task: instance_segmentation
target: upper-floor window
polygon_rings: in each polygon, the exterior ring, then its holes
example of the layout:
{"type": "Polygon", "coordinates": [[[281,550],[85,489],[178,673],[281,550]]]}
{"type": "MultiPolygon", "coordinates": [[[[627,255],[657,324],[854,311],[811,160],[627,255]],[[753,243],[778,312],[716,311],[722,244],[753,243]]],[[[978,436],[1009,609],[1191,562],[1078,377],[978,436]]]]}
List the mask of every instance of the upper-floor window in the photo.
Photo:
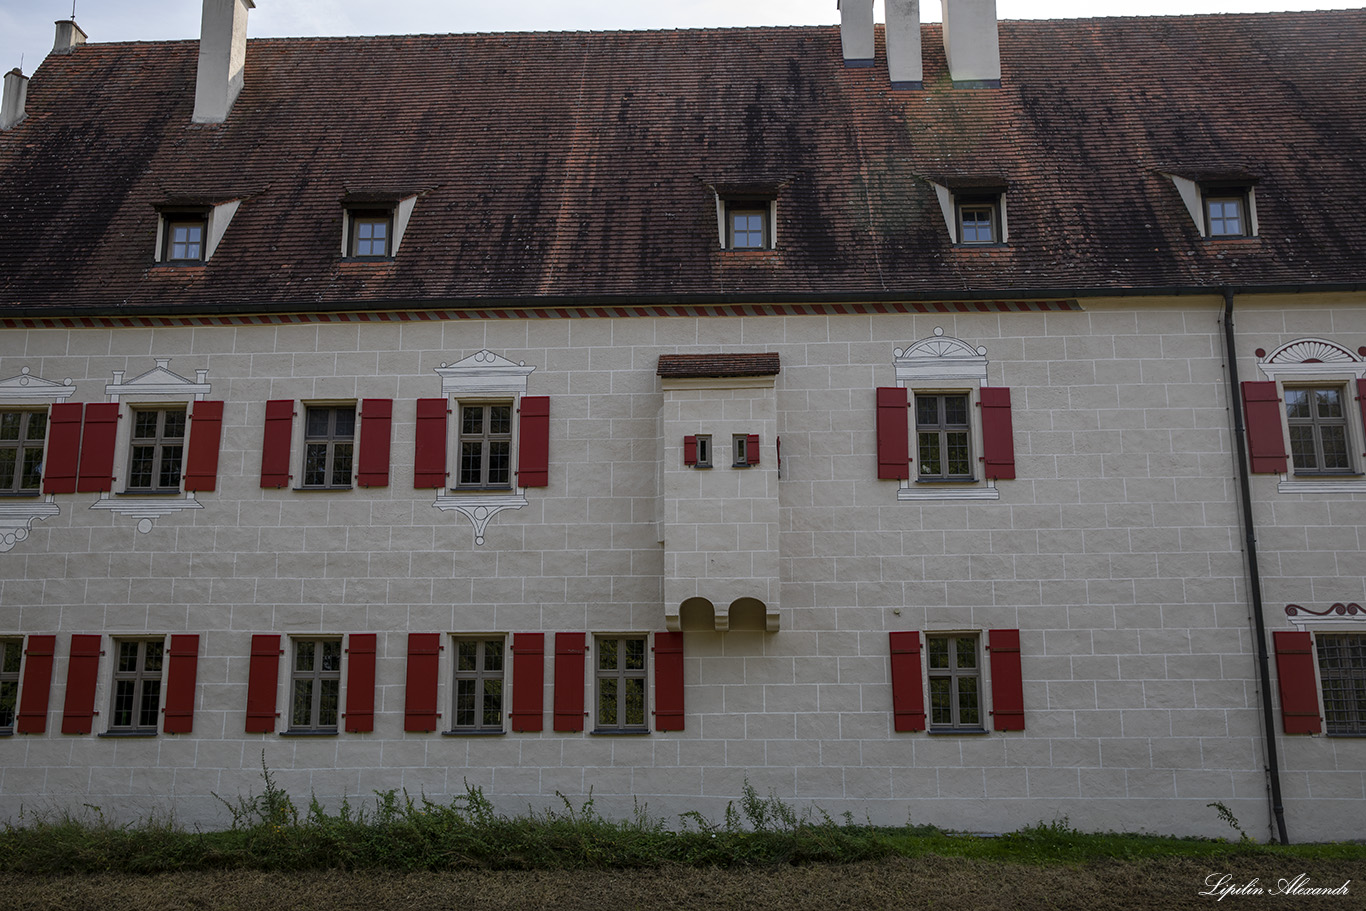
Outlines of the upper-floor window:
{"type": "Polygon", "coordinates": [[[1316,386],[1312,387],[1285,387],[1284,398],[1289,434],[1291,455],[1296,473],[1352,473],[1353,467],[1349,451],[1347,414],[1344,404],[1344,389],[1338,386],[1316,386]]]}
{"type": "Polygon", "coordinates": [[[36,495],[40,492],[44,447],[47,425],[47,413],[43,411],[7,410],[0,412],[0,494],[36,495]]]}
{"type": "Polygon", "coordinates": [[[483,638],[458,638],[455,643],[455,705],[453,730],[468,732],[499,732],[503,731],[504,677],[504,642],[502,638],[487,637],[483,638]]]}
{"type": "Polygon", "coordinates": [[[928,671],[930,706],[930,728],[945,730],[961,729],[978,730],[983,729],[981,674],[978,637],[974,634],[956,634],[952,635],[927,635],[928,671]]]}
{"type": "Polygon", "coordinates": [[[733,201],[727,205],[728,248],[738,250],[748,250],[765,249],[771,246],[769,230],[769,212],[767,203],[762,201],[733,201]]]}
{"type": "Polygon", "coordinates": [[[1246,190],[1240,187],[1233,188],[1224,187],[1220,188],[1205,188],[1204,193],[1204,206],[1207,234],[1212,237],[1229,237],[1246,236],[1251,233],[1246,190]]]}
{"type": "Polygon", "coordinates": [[[155,733],[158,721],[165,647],[163,640],[116,640],[116,652],[111,701],[110,731],[124,732],[155,733]]]}
{"type": "Polygon", "coordinates": [[[291,678],[291,695],[290,730],[300,732],[337,732],[340,707],[340,693],[342,642],[340,638],[319,638],[315,639],[295,639],[294,644],[294,660],[291,678]]]}
{"type": "Polygon", "coordinates": [[[386,258],[392,256],[393,214],[391,210],[381,209],[354,209],[348,211],[349,235],[348,249],[350,257],[361,258],[386,258]]]}
{"type": "Polygon", "coordinates": [[[305,414],[303,488],[347,488],[351,486],[354,447],[355,405],[307,406],[305,414]]]}
{"type": "Polygon", "coordinates": [[[131,490],[169,492],[178,492],[180,488],[186,433],[186,411],[184,407],[162,408],[138,408],[132,410],[132,424],[127,488],[131,490]]]}
{"type": "Polygon", "coordinates": [[[955,204],[957,223],[958,243],[967,245],[995,244],[1001,242],[1001,233],[999,227],[999,196],[963,196],[955,195],[955,204]]]}
{"type": "Polygon", "coordinates": [[[200,263],[207,259],[208,217],[205,211],[167,211],[162,213],[162,247],[160,253],[161,261],[167,263],[200,263]]]}
{"type": "Polygon", "coordinates": [[[971,455],[972,428],[970,421],[969,395],[965,393],[916,393],[915,401],[917,454],[920,480],[973,480],[973,463],[971,455]]]}
{"type": "Polygon", "coordinates": [[[0,639],[0,734],[9,734],[14,730],[23,646],[23,640],[18,638],[0,639]]]}
{"type": "Polygon", "coordinates": [[[511,402],[461,404],[460,409],[459,442],[459,461],[456,487],[463,489],[510,489],[512,485],[513,406],[511,402]]]}

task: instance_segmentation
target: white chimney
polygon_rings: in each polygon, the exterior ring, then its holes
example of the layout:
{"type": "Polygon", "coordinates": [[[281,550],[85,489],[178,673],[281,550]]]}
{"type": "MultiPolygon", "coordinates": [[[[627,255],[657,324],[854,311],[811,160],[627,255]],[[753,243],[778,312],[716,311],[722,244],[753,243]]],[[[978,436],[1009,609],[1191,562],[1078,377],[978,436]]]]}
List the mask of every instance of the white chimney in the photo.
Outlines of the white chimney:
{"type": "Polygon", "coordinates": [[[69,20],[59,20],[55,22],[56,30],[52,52],[62,54],[68,53],[76,47],[84,44],[88,36],[76,23],[74,19],[69,20]]]}
{"type": "Polygon", "coordinates": [[[204,0],[193,121],[200,123],[220,123],[226,120],[232,105],[243,86],[248,11],[256,6],[252,0],[204,0]]]}
{"type": "Polygon", "coordinates": [[[17,67],[3,77],[3,95],[0,101],[0,130],[8,130],[24,119],[27,87],[29,80],[17,67]]]}
{"type": "Polygon", "coordinates": [[[966,88],[999,88],[1001,75],[998,31],[995,0],[943,0],[943,39],[950,77],[955,87],[966,88]]]}
{"type": "Polygon", "coordinates": [[[844,62],[847,67],[871,67],[874,63],[874,33],[873,0],[839,0],[838,4],[841,14],[841,39],[844,62]]]}
{"type": "Polygon", "coordinates": [[[886,20],[885,33],[890,81],[892,89],[923,89],[923,70],[919,5],[919,0],[886,0],[886,20]]]}

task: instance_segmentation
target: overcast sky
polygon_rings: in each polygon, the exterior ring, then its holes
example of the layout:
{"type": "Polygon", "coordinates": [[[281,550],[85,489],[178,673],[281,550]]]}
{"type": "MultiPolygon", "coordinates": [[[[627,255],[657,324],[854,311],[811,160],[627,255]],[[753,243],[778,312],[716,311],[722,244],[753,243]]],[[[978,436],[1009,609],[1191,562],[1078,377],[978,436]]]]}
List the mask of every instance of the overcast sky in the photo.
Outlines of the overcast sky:
{"type": "MultiPolygon", "coordinates": [[[[258,0],[249,17],[249,37],[366,35],[490,31],[644,29],[713,26],[834,24],[839,20],[835,0],[501,0],[258,0]]],[[[1102,15],[1146,15],[1352,8],[1366,5],[1362,0],[1139,0],[998,0],[998,14],[1002,19],[1057,18],[1102,15]]],[[[201,0],[75,0],[75,19],[93,42],[198,38],[201,0]]],[[[52,46],[55,20],[71,17],[73,0],[0,0],[0,73],[20,65],[30,76],[52,46]]],[[[923,20],[939,21],[939,0],[921,0],[923,20]]],[[[874,15],[883,21],[883,2],[876,0],[874,15]]]]}

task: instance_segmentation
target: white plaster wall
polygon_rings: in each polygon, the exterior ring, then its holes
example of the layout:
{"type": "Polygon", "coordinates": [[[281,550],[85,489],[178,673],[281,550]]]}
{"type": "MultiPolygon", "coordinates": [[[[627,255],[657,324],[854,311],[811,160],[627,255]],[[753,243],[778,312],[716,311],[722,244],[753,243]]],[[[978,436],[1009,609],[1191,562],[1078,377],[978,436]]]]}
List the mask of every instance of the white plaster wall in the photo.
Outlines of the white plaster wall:
{"type": "MultiPolygon", "coordinates": [[[[1223,369],[1219,300],[1084,302],[1085,312],[558,320],[6,331],[0,337],[0,376],[73,377],[76,401],[100,401],[113,370],[136,376],[164,356],[181,376],[202,368],[227,409],[217,491],[199,495],[204,508],[158,519],[145,535],[128,518],[89,509],[95,494],[59,495],[60,515],[34,523],[29,538],[0,556],[0,634],[59,633],[47,734],[0,739],[0,816],[88,802],[119,818],[171,811],[182,824],[224,825],[229,818],[217,799],[259,790],[262,756],[283,788],[330,803],[396,787],[441,800],[478,784],[507,812],[592,792],[599,810],[627,814],[636,795],[662,816],[696,808],[717,819],[747,779],[762,792],[883,823],[926,823],[995,832],[1065,815],[1080,828],[1229,834],[1206,804],[1222,800],[1255,836],[1270,834],[1256,681],[1223,369]],[[685,633],[686,730],[631,738],[550,733],[467,738],[401,732],[407,632],[656,631],[664,629],[665,553],[658,536],[659,354],[777,350],[781,354],[773,432],[783,437],[783,479],[776,483],[781,632],[685,633]],[[999,501],[898,502],[895,482],[874,480],[874,387],[893,384],[892,351],[935,332],[989,348],[989,383],[1011,387],[1018,480],[999,482],[999,501]],[[485,348],[534,367],[527,393],[551,396],[551,484],[491,520],[481,547],[464,517],[432,508],[433,492],[412,490],[413,400],[441,393],[435,368],[485,348]],[[971,736],[892,733],[888,630],[1020,628],[1027,730],[971,736]],[[59,734],[70,633],[201,633],[194,735],[131,740],[59,734]],[[376,732],[313,739],[243,734],[250,635],[378,632],[376,732]],[[309,493],[259,489],[259,454],[266,399],[396,398],[390,487],[309,493]]],[[[1274,478],[1253,478],[1269,626],[1288,629],[1283,604],[1365,598],[1366,496],[1278,495],[1274,478]]],[[[1366,739],[1280,736],[1292,838],[1356,837],[1366,798],[1366,739]]],[[[1366,346],[1359,299],[1278,301],[1240,311],[1238,363],[1245,379],[1256,379],[1253,351],[1314,333],[1366,346]]],[[[104,730],[111,658],[101,661],[96,732],[104,730]]],[[[441,666],[442,710],[449,712],[450,649],[441,666]]],[[[546,656],[545,705],[552,706],[553,656],[546,656]]]]}

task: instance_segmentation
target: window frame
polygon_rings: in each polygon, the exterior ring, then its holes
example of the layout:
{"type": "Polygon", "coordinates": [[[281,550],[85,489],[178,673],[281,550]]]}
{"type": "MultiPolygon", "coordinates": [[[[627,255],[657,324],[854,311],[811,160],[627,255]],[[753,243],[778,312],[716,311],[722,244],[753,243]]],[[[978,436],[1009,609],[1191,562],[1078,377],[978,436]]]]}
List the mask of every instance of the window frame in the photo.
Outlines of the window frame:
{"type": "Polygon", "coordinates": [[[1352,389],[1345,383],[1324,381],[1305,383],[1281,383],[1282,410],[1286,431],[1290,474],[1299,477],[1352,477],[1360,474],[1359,465],[1354,456],[1354,439],[1351,415],[1352,389]],[[1324,441],[1322,431],[1323,427],[1340,427],[1342,436],[1342,456],[1347,465],[1340,468],[1324,468],[1324,441]],[[1295,431],[1297,427],[1310,429],[1316,467],[1302,468],[1297,457],[1295,431]],[[1340,412],[1337,418],[1325,418],[1317,413],[1317,392],[1337,392],[1340,412]],[[1312,414],[1307,417],[1291,416],[1291,393],[1309,393],[1308,400],[1312,414]]]}
{"type": "MultiPolygon", "coordinates": [[[[1201,185],[1201,211],[1205,236],[1212,239],[1240,238],[1253,236],[1251,217],[1250,189],[1247,185],[1235,184],[1224,185],[1216,184],[1201,185]],[[1215,205],[1227,205],[1231,203],[1236,205],[1239,230],[1231,232],[1227,231],[1215,232],[1214,227],[1216,219],[1212,210],[1215,205]]],[[[1228,219],[1228,215],[1223,215],[1218,220],[1225,223],[1228,219]]]]}
{"type": "Polygon", "coordinates": [[[986,246],[1001,245],[1003,233],[1001,229],[1001,193],[960,194],[954,193],[955,240],[960,246],[986,246]],[[964,216],[968,212],[985,212],[988,216],[988,238],[983,240],[979,237],[968,240],[964,216]]]}
{"type": "Polygon", "coordinates": [[[119,734],[155,735],[158,730],[165,693],[165,682],[169,656],[165,637],[118,637],[113,640],[114,656],[109,697],[110,710],[108,732],[119,734]],[[120,684],[131,684],[127,721],[120,721],[120,684]],[[149,648],[152,644],[160,647],[158,666],[154,669],[146,667],[149,648]],[[126,646],[133,646],[134,668],[126,671],[122,666],[126,646]],[[147,689],[149,684],[156,685],[148,721],[147,689]]]}
{"type": "Polygon", "coordinates": [[[986,678],[983,658],[982,635],[977,631],[926,632],[925,648],[927,719],[927,730],[931,733],[986,733],[987,707],[985,701],[986,678]],[[961,683],[965,680],[974,680],[976,722],[966,722],[961,719],[962,695],[961,683]],[[941,707],[939,700],[942,694],[936,691],[935,680],[949,680],[948,704],[949,722],[937,721],[941,707]],[[972,642],[974,663],[973,667],[958,667],[959,653],[956,644],[960,639],[972,642]],[[947,667],[935,668],[934,642],[948,642],[946,652],[949,662],[947,667]]]}
{"type": "MultiPolygon", "coordinates": [[[[209,230],[209,209],[192,208],[163,210],[160,214],[161,243],[158,252],[160,265],[201,265],[208,260],[209,230]],[[173,256],[178,244],[175,237],[177,228],[186,226],[198,229],[198,240],[193,244],[197,248],[195,255],[173,256]]],[[[186,241],[184,246],[189,246],[190,242],[186,241]]]]}
{"type": "Polygon", "coordinates": [[[14,734],[19,704],[19,691],[23,661],[24,647],[24,638],[16,636],[0,636],[0,737],[14,734]],[[12,664],[13,670],[8,669],[12,664]]]}
{"type": "Polygon", "coordinates": [[[0,452],[14,451],[14,472],[11,484],[0,489],[0,497],[36,497],[42,494],[42,470],[47,444],[46,440],[50,423],[49,410],[38,408],[2,408],[0,412],[0,428],[9,415],[19,414],[19,425],[17,437],[12,440],[0,438],[0,452]],[[30,466],[35,483],[31,488],[21,486],[27,473],[25,469],[26,455],[36,451],[37,462],[30,466]],[[42,415],[42,428],[40,436],[36,440],[28,435],[35,415],[42,415]]]}
{"type": "Polygon", "coordinates": [[[342,667],[344,660],[344,642],[342,636],[319,636],[313,637],[297,636],[291,638],[291,655],[289,685],[289,721],[285,733],[294,734],[335,734],[339,732],[343,709],[342,690],[342,667]],[[297,720],[297,693],[300,682],[308,682],[310,686],[308,720],[302,723],[297,720]],[[332,719],[330,723],[323,722],[324,683],[335,681],[335,690],[332,694],[332,719]],[[306,670],[299,668],[300,646],[305,644],[313,645],[313,667],[306,670]],[[326,646],[335,646],[335,668],[327,669],[321,666],[327,655],[326,646]]]}
{"type": "Polygon", "coordinates": [[[911,406],[914,413],[911,431],[914,441],[913,454],[917,482],[974,484],[979,480],[975,467],[974,453],[979,445],[980,420],[974,421],[973,416],[981,411],[975,407],[979,394],[976,390],[968,389],[951,390],[910,388],[911,406]],[[962,433],[965,439],[967,472],[959,474],[949,473],[948,438],[949,433],[962,433]],[[938,438],[938,459],[942,470],[936,473],[927,473],[924,469],[926,462],[922,454],[922,434],[935,434],[938,438]],[[947,420],[947,401],[948,397],[962,397],[965,402],[965,422],[950,424],[947,420]],[[922,424],[920,402],[922,398],[935,400],[937,404],[936,424],[922,424]]]}
{"type": "Polygon", "coordinates": [[[649,669],[650,637],[646,634],[596,634],[593,639],[594,711],[594,734],[636,734],[649,733],[650,704],[649,669]],[[630,687],[622,685],[632,680],[640,680],[640,718],[638,722],[623,718],[629,711],[630,687]],[[628,661],[626,643],[640,643],[640,666],[636,668],[624,667],[628,661]],[[603,668],[603,661],[608,652],[607,642],[614,643],[616,659],[614,668],[603,668]],[[610,698],[615,702],[611,715],[604,711],[605,700],[610,698]],[[615,696],[609,695],[605,690],[605,683],[614,683],[615,696]]]}
{"type": "Polygon", "coordinates": [[[134,404],[129,405],[129,422],[126,472],[123,487],[125,492],[143,494],[177,494],[183,490],[190,438],[189,411],[188,403],[134,404]],[[152,448],[152,454],[148,484],[136,483],[140,475],[135,469],[138,448],[152,448]],[[160,483],[164,475],[167,449],[179,445],[179,452],[174,485],[160,483]],[[155,434],[151,437],[139,436],[139,414],[157,413],[155,434]],[[165,434],[166,416],[172,413],[183,415],[180,437],[170,437],[165,434]]]}
{"type": "Polygon", "coordinates": [[[732,462],[731,467],[736,468],[747,468],[751,466],[748,457],[748,434],[738,434],[732,434],[732,462]]]}
{"type": "Polygon", "coordinates": [[[710,469],[714,467],[713,458],[714,445],[711,434],[696,434],[695,438],[696,442],[696,460],[692,466],[696,469],[710,469]]]}
{"type": "Polygon", "coordinates": [[[516,489],[519,398],[498,399],[466,398],[454,402],[454,430],[455,438],[453,475],[454,483],[449,489],[461,493],[480,492],[511,493],[516,489]],[[492,445],[506,444],[506,461],[507,479],[505,483],[494,483],[487,480],[492,459],[492,445]],[[464,481],[465,459],[465,444],[477,441],[480,446],[480,480],[471,482],[464,481]],[[492,431],[491,408],[506,407],[508,428],[506,433],[492,431]],[[465,408],[481,409],[480,431],[476,433],[465,431],[465,408]]]}
{"type": "Polygon", "coordinates": [[[347,232],[346,247],[347,259],[363,261],[393,260],[395,253],[394,233],[395,223],[395,215],[393,207],[359,206],[346,209],[347,232]],[[368,252],[360,252],[362,244],[375,242],[373,237],[363,239],[360,235],[362,225],[384,224],[384,248],[382,253],[368,252]]]}
{"type": "Polygon", "coordinates": [[[500,634],[461,634],[452,637],[452,701],[450,734],[500,734],[506,731],[505,722],[511,704],[508,698],[508,672],[510,651],[506,637],[500,634]],[[473,682],[472,705],[473,720],[461,723],[461,682],[473,682]],[[461,669],[461,646],[475,644],[475,667],[469,670],[461,669]],[[496,681],[498,706],[494,713],[496,723],[490,721],[490,711],[486,702],[490,695],[486,689],[487,684],[496,681]],[[499,645],[499,666],[495,669],[486,667],[489,645],[494,643],[499,645]]]}
{"type": "Polygon", "coordinates": [[[754,197],[726,197],[724,201],[724,248],[729,251],[740,252],[750,252],[771,250],[775,248],[775,235],[773,230],[774,208],[773,199],[754,197]],[[746,235],[757,233],[761,234],[761,241],[758,245],[753,244],[737,245],[736,217],[752,218],[756,216],[761,220],[757,229],[747,226],[740,232],[746,235]]]}
{"type": "Polygon", "coordinates": [[[301,490],[348,490],[353,488],[357,469],[358,433],[359,418],[356,402],[323,402],[303,402],[303,428],[299,477],[301,490]],[[310,447],[323,446],[323,481],[310,481],[310,447]],[[310,414],[316,411],[328,411],[327,431],[321,434],[312,432],[310,414]],[[336,415],[349,409],[351,416],[351,429],[349,434],[340,434],[336,428],[336,415]],[[349,447],[344,466],[339,462],[338,449],[344,445],[349,447]]]}
{"type": "Polygon", "coordinates": [[[1323,731],[1326,736],[1343,737],[1366,737],[1366,698],[1354,698],[1354,692],[1366,692],[1366,633],[1336,630],[1332,631],[1319,630],[1314,633],[1314,657],[1317,674],[1323,721],[1323,731]],[[1341,647],[1357,652],[1344,657],[1350,666],[1340,667],[1330,660],[1333,656],[1326,654],[1335,639],[1345,640],[1341,647]],[[1353,716],[1344,720],[1340,718],[1343,713],[1353,716]]]}

